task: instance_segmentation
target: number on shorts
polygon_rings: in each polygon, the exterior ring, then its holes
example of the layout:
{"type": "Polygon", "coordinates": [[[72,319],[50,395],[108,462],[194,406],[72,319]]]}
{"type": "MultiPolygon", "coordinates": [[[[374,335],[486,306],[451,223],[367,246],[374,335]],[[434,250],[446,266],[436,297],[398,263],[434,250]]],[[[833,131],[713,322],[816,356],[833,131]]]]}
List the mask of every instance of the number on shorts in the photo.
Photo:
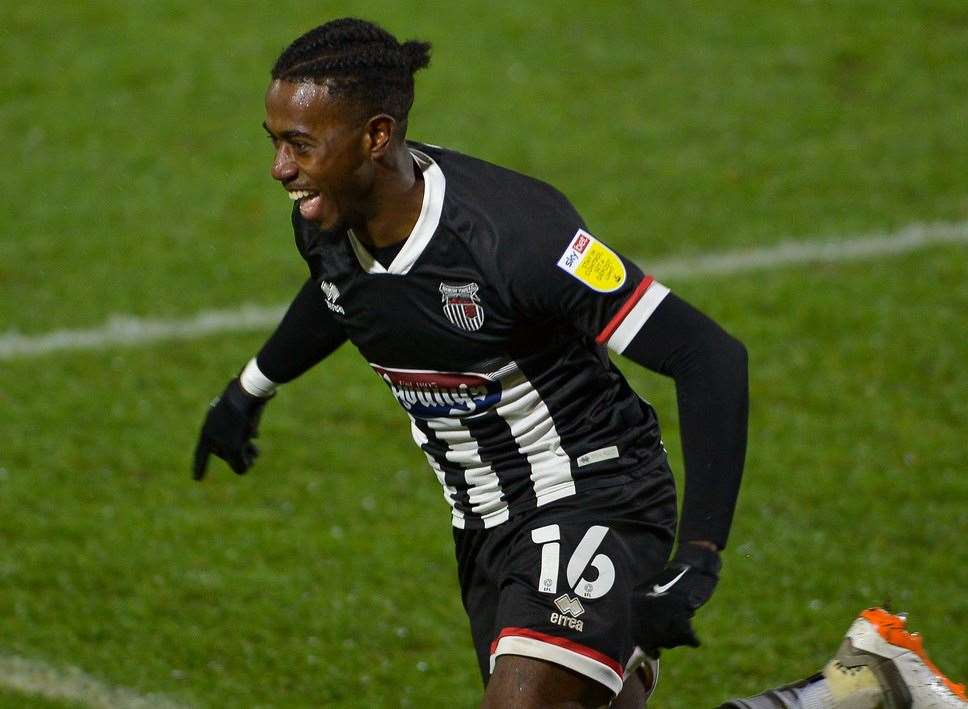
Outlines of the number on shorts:
{"type": "MultiPolygon", "coordinates": [[[[595,599],[604,595],[614,586],[615,570],[612,560],[603,553],[595,554],[608,531],[607,527],[597,525],[589,528],[577,546],[566,567],[567,583],[574,593],[586,599],[595,599]],[[589,565],[598,570],[598,576],[593,582],[584,578],[584,573],[589,565]]],[[[560,566],[560,525],[553,524],[532,530],[532,541],[541,546],[541,564],[537,589],[541,592],[552,594],[557,593],[557,583],[560,566]]]]}

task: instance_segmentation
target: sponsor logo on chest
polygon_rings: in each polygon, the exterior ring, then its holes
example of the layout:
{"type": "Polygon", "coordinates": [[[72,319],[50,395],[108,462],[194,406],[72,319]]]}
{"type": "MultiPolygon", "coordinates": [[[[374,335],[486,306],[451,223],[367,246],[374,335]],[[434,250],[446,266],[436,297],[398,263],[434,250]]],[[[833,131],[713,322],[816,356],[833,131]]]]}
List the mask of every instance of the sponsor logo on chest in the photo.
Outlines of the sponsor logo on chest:
{"type": "Polygon", "coordinates": [[[479,287],[477,283],[471,283],[459,285],[448,284],[441,282],[439,286],[443,310],[450,323],[466,331],[477,331],[482,327],[484,318],[484,310],[478,295],[479,287]]]}
{"type": "Polygon", "coordinates": [[[370,363],[374,370],[389,387],[394,396],[407,412],[418,418],[430,418],[450,416],[460,416],[485,410],[500,402],[502,390],[500,382],[475,374],[401,370],[390,369],[370,363]]]}

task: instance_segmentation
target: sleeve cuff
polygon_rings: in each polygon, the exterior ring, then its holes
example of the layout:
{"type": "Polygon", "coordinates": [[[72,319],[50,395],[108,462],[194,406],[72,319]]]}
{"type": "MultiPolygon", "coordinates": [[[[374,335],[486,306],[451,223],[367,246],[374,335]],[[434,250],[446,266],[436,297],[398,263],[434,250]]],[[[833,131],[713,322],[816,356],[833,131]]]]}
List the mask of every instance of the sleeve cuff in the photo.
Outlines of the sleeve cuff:
{"type": "Polygon", "coordinates": [[[265,376],[259,368],[255,356],[246,365],[239,378],[241,386],[250,395],[262,398],[267,398],[272,396],[276,391],[278,384],[265,376]]]}
{"type": "Polygon", "coordinates": [[[596,343],[607,347],[618,354],[622,354],[626,348],[668,293],[669,289],[649,276],[646,276],[612,319],[599,334],[596,338],[596,343]]]}

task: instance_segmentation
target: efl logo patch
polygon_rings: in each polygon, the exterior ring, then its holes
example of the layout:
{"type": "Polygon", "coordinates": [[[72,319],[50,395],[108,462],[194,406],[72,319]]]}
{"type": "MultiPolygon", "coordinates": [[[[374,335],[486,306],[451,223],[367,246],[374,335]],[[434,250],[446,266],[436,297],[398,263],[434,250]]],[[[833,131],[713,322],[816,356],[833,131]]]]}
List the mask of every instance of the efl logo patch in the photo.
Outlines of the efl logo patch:
{"type": "Polygon", "coordinates": [[[480,287],[475,283],[460,285],[452,285],[441,283],[439,289],[441,294],[443,311],[450,322],[454,325],[468,331],[477,331],[483,326],[484,312],[480,299],[477,293],[480,287]]]}
{"type": "Polygon", "coordinates": [[[579,229],[575,236],[558,261],[556,265],[595,291],[606,293],[615,291],[623,285],[626,279],[626,270],[621,260],[615,253],[584,230],[579,229]]]}

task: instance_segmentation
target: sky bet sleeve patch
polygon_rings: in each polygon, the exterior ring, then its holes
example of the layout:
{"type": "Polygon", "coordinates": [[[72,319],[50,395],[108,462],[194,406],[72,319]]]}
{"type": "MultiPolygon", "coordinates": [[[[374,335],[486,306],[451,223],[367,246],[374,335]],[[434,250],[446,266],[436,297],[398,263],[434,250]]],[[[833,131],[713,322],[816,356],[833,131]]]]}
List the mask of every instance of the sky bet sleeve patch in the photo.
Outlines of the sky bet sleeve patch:
{"type": "Polygon", "coordinates": [[[622,261],[615,253],[584,230],[579,229],[557,263],[558,267],[564,270],[583,283],[596,291],[606,293],[612,292],[620,288],[626,280],[626,270],[622,261]]]}

